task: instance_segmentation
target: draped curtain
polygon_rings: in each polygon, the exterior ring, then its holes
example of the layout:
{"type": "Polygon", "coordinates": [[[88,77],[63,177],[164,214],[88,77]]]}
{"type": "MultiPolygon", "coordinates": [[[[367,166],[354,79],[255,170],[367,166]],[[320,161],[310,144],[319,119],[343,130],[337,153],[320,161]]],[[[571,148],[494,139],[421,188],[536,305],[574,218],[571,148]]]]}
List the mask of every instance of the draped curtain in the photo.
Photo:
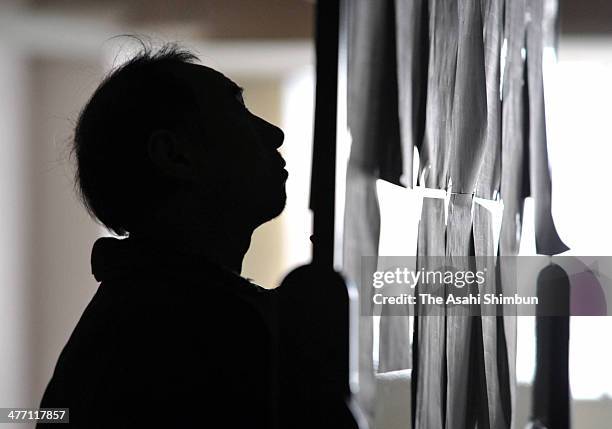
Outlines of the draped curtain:
{"type": "MultiPolygon", "coordinates": [[[[483,260],[495,280],[486,284],[490,292],[503,292],[509,272],[501,257],[519,254],[524,197],[534,198],[536,246],[538,254],[553,255],[568,250],[558,236],[551,215],[551,183],[548,163],[542,70],[543,49],[554,44],[556,0],[354,0],[348,2],[348,124],[352,140],[346,186],[343,265],[345,273],[359,284],[363,274],[376,270],[374,259],[361,259],[365,255],[377,255],[380,225],[376,180],[381,179],[409,188],[416,186],[444,191],[444,198],[424,197],[418,229],[417,260],[420,267],[427,267],[430,257],[444,257],[454,265],[465,263],[463,256],[492,256],[483,260]],[[503,215],[499,231],[487,204],[503,202],[503,215]],[[413,183],[412,158],[415,147],[419,155],[418,181],[413,183]]],[[[516,319],[510,315],[465,317],[460,308],[449,308],[439,317],[423,317],[424,308],[417,308],[411,350],[408,317],[382,317],[380,325],[380,352],[378,372],[412,368],[412,416],[414,428],[510,428],[514,406],[516,319]]],[[[359,324],[359,400],[367,416],[373,420],[376,383],[373,361],[373,317],[361,316],[359,324]]],[[[361,284],[362,301],[370,301],[371,287],[361,284]]]]}

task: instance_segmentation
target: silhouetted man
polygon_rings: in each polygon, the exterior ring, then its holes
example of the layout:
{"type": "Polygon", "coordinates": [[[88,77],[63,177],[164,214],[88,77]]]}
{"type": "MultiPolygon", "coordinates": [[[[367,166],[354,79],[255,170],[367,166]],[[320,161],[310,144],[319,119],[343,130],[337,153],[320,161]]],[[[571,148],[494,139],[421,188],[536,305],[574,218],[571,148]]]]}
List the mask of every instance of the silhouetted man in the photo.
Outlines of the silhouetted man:
{"type": "Polygon", "coordinates": [[[195,56],[171,46],[156,51],[146,50],[110,74],[97,89],[79,117],[74,136],[78,189],[88,210],[101,224],[126,239],[102,238],[95,242],[92,254],[92,273],[101,284],[62,352],[40,407],[69,407],[72,427],[135,427],[162,421],[168,427],[271,428],[278,425],[278,383],[274,303],[275,295],[240,277],[241,265],[255,228],[279,215],[285,206],[287,170],[278,149],[284,141],[283,131],[248,111],[243,101],[241,88],[217,71],[195,64],[195,56]]]}

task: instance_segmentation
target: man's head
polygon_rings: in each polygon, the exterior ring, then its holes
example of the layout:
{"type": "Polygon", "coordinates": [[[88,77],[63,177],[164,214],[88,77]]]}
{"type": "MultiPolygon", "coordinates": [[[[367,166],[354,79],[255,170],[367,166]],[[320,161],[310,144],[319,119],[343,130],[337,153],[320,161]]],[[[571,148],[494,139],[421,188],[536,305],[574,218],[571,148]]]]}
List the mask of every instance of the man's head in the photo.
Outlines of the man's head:
{"type": "Polygon", "coordinates": [[[83,200],[90,213],[111,230],[120,235],[140,229],[155,212],[174,202],[175,195],[188,195],[190,205],[224,216],[239,217],[253,228],[281,213],[285,203],[285,181],[287,177],[283,160],[277,150],[285,138],[281,130],[248,111],[243,102],[241,88],[220,73],[210,68],[195,64],[197,57],[170,44],[154,52],[147,49],[111,73],[99,86],[81,113],[75,132],[74,147],[77,163],[76,179],[83,200]]]}

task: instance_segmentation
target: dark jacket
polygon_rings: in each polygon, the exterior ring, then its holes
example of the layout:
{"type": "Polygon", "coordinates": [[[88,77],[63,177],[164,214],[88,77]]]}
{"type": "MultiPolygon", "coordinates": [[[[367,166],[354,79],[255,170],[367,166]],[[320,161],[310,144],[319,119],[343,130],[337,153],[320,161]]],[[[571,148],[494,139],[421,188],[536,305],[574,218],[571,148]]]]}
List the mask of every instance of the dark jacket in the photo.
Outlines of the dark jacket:
{"type": "Polygon", "coordinates": [[[69,407],[71,427],[88,428],[102,427],[123,428],[165,424],[172,427],[277,428],[278,389],[274,292],[262,288],[221,267],[203,259],[134,239],[101,238],[95,243],[92,254],[92,271],[100,285],[59,357],[53,376],[43,396],[41,407],[69,407]]]}

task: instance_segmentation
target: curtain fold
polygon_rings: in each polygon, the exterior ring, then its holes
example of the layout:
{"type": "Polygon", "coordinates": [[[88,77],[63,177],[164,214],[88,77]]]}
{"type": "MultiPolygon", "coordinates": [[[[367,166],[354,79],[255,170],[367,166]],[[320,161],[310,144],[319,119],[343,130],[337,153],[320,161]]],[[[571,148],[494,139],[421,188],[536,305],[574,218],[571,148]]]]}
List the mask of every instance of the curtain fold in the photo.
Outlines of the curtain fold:
{"type": "MultiPolygon", "coordinates": [[[[419,302],[416,306],[415,313],[413,352],[412,389],[412,418],[414,427],[444,427],[445,416],[446,412],[442,405],[446,402],[446,344],[445,337],[446,323],[444,307],[423,304],[419,302]]],[[[418,232],[417,259],[417,269],[430,270],[435,269],[440,257],[445,254],[446,240],[445,209],[445,200],[436,198],[424,198],[421,219],[418,232]]],[[[444,290],[434,290],[438,296],[444,296],[444,290]]],[[[417,295],[421,290],[422,286],[417,283],[416,290],[417,295]]]]}
{"type": "MultiPolygon", "coordinates": [[[[514,0],[505,2],[504,41],[506,51],[504,60],[502,88],[501,165],[502,163],[500,193],[504,204],[499,245],[499,259],[518,255],[521,237],[524,200],[528,195],[528,177],[529,169],[524,167],[528,164],[528,98],[526,82],[526,69],[524,59],[526,20],[526,0],[514,0]]],[[[505,393],[510,397],[504,402],[507,418],[512,419],[516,401],[516,389],[514,381],[516,376],[516,317],[511,314],[503,314],[503,328],[499,338],[505,343],[507,354],[504,365],[507,361],[508,385],[505,393]]],[[[507,284],[511,284],[514,274],[510,266],[501,263],[497,270],[497,279],[499,290],[504,290],[507,284]]]]}
{"type": "Polygon", "coordinates": [[[529,18],[527,22],[526,61],[527,73],[529,124],[529,167],[530,193],[534,200],[535,218],[536,250],[538,254],[547,255],[554,255],[569,250],[567,246],[562,242],[556,230],[551,212],[551,193],[552,189],[548,159],[544,95],[542,67],[545,36],[550,40],[553,29],[544,26],[554,26],[555,18],[545,16],[544,6],[549,4],[549,14],[552,5],[557,4],[548,0],[529,0],[527,4],[527,14],[529,18]]]}
{"type": "MultiPolygon", "coordinates": [[[[375,259],[362,258],[362,255],[376,255],[378,248],[380,217],[376,192],[375,178],[371,172],[356,166],[349,166],[347,173],[346,200],[346,206],[350,208],[352,215],[345,216],[344,229],[345,233],[343,270],[345,275],[355,282],[360,289],[360,293],[369,295],[360,299],[365,302],[371,302],[372,289],[360,284],[363,272],[370,276],[376,270],[375,259]],[[353,215],[359,212],[359,216],[353,215]]],[[[376,383],[373,362],[373,317],[366,315],[360,315],[358,325],[358,364],[359,390],[356,396],[366,418],[371,424],[373,416],[376,392],[376,383]]],[[[371,307],[368,312],[373,313],[371,307]]]]}

